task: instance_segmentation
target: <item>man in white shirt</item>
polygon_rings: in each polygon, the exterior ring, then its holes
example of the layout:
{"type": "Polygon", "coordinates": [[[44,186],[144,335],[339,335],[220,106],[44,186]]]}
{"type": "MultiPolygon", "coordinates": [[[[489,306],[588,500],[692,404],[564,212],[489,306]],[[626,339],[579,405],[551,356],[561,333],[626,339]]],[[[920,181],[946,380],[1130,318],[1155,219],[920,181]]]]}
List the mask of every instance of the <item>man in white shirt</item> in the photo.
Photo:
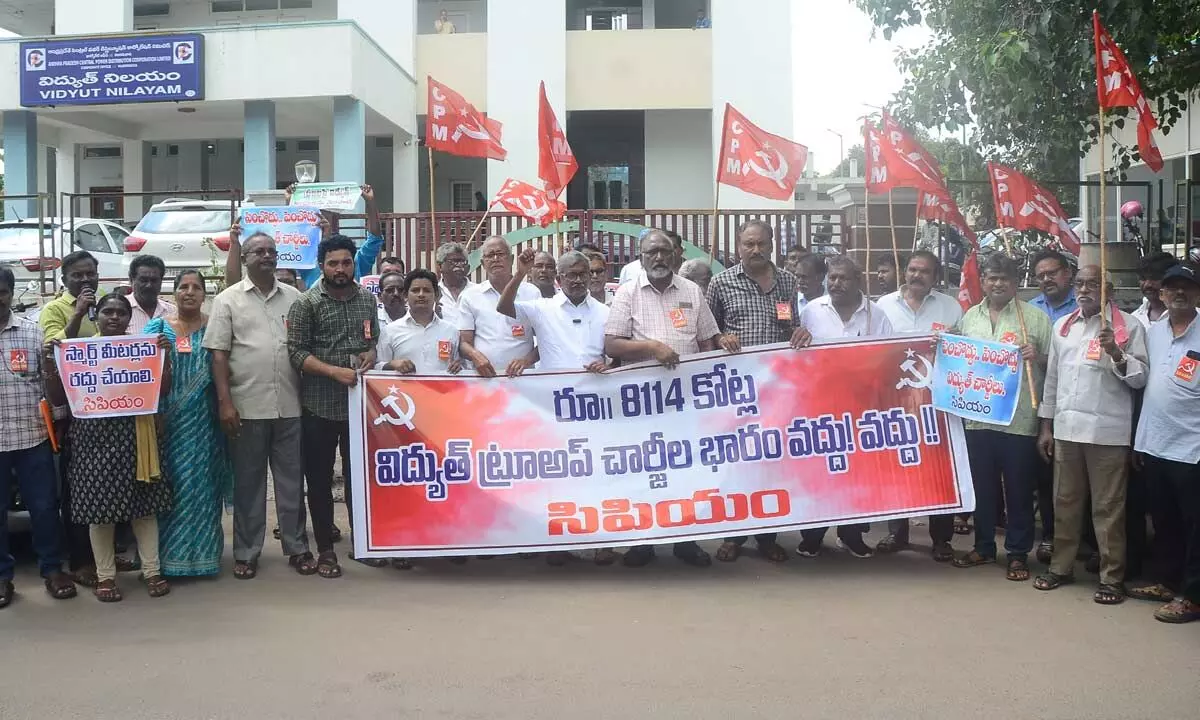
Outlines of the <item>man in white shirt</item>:
{"type": "Polygon", "coordinates": [[[797,310],[802,311],[812,301],[822,296],[825,292],[825,282],[826,268],[824,256],[816,254],[805,254],[797,262],[797,282],[797,310]]]}
{"type": "Polygon", "coordinates": [[[1144,298],[1140,307],[1131,314],[1147,329],[1152,323],[1162,320],[1167,314],[1167,309],[1161,297],[1162,280],[1165,273],[1180,262],[1173,255],[1161,251],[1142,258],[1139,262],[1138,270],[1139,286],[1144,298]]]}
{"type": "Polygon", "coordinates": [[[459,330],[443,319],[436,316],[437,299],[440,292],[436,275],[427,269],[415,269],[404,278],[403,289],[408,304],[408,313],[387,325],[382,331],[377,353],[377,369],[390,370],[404,374],[431,375],[457,375],[463,368],[458,356],[459,330]]]}
{"type": "Polygon", "coordinates": [[[557,293],[555,282],[557,274],[557,264],[554,256],[550,252],[543,251],[535,251],[534,262],[529,274],[530,283],[540,291],[542,298],[553,298],[557,293]]]}
{"type": "MultiPolygon", "coordinates": [[[[905,267],[905,284],[898,290],[881,297],[877,303],[887,316],[895,333],[925,333],[950,331],[957,326],[962,316],[962,309],[957,299],[933,290],[941,272],[941,264],[937,256],[929,251],[919,250],[912,253],[905,267]]],[[[932,556],[936,562],[950,562],[954,558],[951,542],[953,535],[953,514],[929,516],[929,532],[933,547],[932,556]]],[[[889,521],[889,534],[876,545],[876,552],[887,554],[909,548],[909,520],[901,519],[889,521]]]]}
{"type": "Polygon", "coordinates": [[[405,300],[405,277],[403,273],[398,271],[386,271],[379,277],[379,300],[378,317],[381,329],[389,324],[404,317],[407,311],[405,300]]]}
{"type": "Polygon", "coordinates": [[[1093,598],[1099,604],[1116,604],[1124,601],[1125,541],[1125,507],[1134,392],[1146,385],[1147,353],[1144,328],[1130,315],[1120,311],[1112,301],[1104,310],[1100,304],[1102,276],[1098,266],[1085,266],[1075,275],[1074,286],[1078,309],[1054,323],[1042,401],[1037,412],[1041,419],[1038,446],[1043,459],[1054,464],[1055,535],[1049,572],[1034,579],[1034,588],[1049,591],[1072,581],[1089,494],[1091,513],[1101,559],[1100,584],[1093,598]]]}
{"type": "MultiPolygon", "coordinates": [[[[885,313],[865,296],[863,273],[853,260],[846,256],[835,256],[826,261],[828,294],[808,303],[800,315],[800,325],[810,333],[814,343],[828,342],[846,338],[891,335],[892,327],[885,313]]],[[[837,527],[839,542],[857,558],[867,558],[874,554],[863,540],[863,535],[869,528],[869,523],[837,527]]],[[[823,540],[828,527],[801,530],[803,540],[796,553],[802,557],[816,557],[820,554],[823,540]]]]}
{"type": "Polygon", "coordinates": [[[456,242],[447,242],[437,248],[435,259],[440,276],[439,315],[453,326],[459,327],[459,303],[463,292],[475,284],[468,279],[470,268],[468,257],[463,246],[456,242]]]}
{"type": "MultiPolygon", "coordinates": [[[[487,281],[463,291],[459,301],[460,354],[471,362],[480,376],[494,378],[499,371],[511,377],[515,377],[538,361],[533,330],[517,320],[503,316],[496,309],[501,293],[512,278],[513,254],[504,237],[494,236],[486,240],[481,249],[487,281]]],[[[517,300],[530,301],[542,296],[533,285],[522,284],[517,296],[517,300]]]]}

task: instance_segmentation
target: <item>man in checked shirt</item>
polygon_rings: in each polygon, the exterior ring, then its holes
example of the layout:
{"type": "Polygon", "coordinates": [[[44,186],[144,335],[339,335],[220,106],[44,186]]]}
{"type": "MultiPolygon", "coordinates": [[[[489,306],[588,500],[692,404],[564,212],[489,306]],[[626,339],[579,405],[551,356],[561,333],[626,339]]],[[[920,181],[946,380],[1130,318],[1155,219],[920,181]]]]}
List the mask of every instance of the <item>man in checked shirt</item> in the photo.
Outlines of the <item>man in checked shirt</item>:
{"type": "MultiPolygon", "coordinates": [[[[796,306],[798,279],[794,274],[775,265],[770,259],[773,253],[773,231],[768,224],[760,220],[748,220],[738,229],[737,242],[739,264],[720,273],[712,280],[707,291],[707,301],[720,330],[734,349],[787,342],[797,349],[807,346],[811,341],[811,335],[799,325],[799,310],[796,306]]],[[[786,550],[776,542],[776,533],[765,533],[754,536],[760,554],[772,562],[781,562],[789,558],[786,550]]],[[[715,554],[719,561],[730,562],[737,559],[748,537],[728,537],[715,554]]]]}

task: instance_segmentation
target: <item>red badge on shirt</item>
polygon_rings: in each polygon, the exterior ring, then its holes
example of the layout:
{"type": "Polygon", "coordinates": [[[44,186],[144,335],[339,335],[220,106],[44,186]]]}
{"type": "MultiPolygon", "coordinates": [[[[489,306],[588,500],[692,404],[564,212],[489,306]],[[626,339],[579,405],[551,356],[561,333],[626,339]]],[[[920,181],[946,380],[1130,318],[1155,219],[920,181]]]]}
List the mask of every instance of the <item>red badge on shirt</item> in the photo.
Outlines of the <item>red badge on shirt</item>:
{"type": "Polygon", "coordinates": [[[176,351],[181,354],[190,354],[192,351],[192,341],[190,336],[177,336],[176,343],[176,351]]]}
{"type": "Polygon", "coordinates": [[[687,320],[685,312],[682,308],[676,308],[668,311],[668,316],[675,328],[682,329],[687,327],[687,320]]]}
{"type": "Polygon", "coordinates": [[[1000,342],[1004,344],[1014,345],[1018,345],[1018,339],[1016,333],[1012,332],[1007,332],[1002,335],[1000,342]]]}
{"type": "Polygon", "coordinates": [[[1175,377],[1184,382],[1191,383],[1194,379],[1200,362],[1190,357],[1184,356],[1180,361],[1175,372],[1175,377]]]}
{"type": "Polygon", "coordinates": [[[23,349],[15,349],[10,351],[9,363],[11,372],[15,373],[24,373],[29,372],[28,351],[23,349]]]}
{"type": "Polygon", "coordinates": [[[523,325],[517,324],[513,324],[511,328],[512,337],[517,338],[521,338],[525,337],[525,329],[523,325]]]}
{"type": "Polygon", "coordinates": [[[786,302],[778,302],[776,306],[777,319],[781,321],[788,321],[792,320],[792,311],[791,304],[786,302]]]}
{"type": "Polygon", "coordinates": [[[1090,361],[1097,361],[1101,359],[1101,347],[1098,338],[1094,338],[1089,340],[1086,352],[1085,358],[1090,361]]]}
{"type": "Polygon", "coordinates": [[[933,322],[931,328],[933,332],[943,332],[947,330],[947,326],[941,323],[933,322]]]}
{"type": "Polygon", "coordinates": [[[364,320],[364,336],[367,341],[372,340],[372,335],[371,320],[364,320]]]}
{"type": "Polygon", "coordinates": [[[438,358],[442,361],[450,361],[452,357],[452,351],[451,342],[447,340],[438,340],[438,358]]]}

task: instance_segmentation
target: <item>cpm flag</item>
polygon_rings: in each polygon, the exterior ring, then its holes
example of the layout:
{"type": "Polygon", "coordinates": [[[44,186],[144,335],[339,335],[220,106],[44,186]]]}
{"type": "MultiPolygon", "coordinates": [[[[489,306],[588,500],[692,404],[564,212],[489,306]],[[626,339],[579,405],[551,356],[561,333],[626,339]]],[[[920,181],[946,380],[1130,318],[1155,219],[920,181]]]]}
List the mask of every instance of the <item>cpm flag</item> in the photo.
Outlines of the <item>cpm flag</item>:
{"type": "Polygon", "coordinates": [[[922,192],[944,192],[944,184],[940,177],[940,171],[932,177],[926,174],[923,161],[915,160],[902,152],[867,119],[864,123],[864,141],[867,147],[865,184],[868,192],[875,193],[887,192],[896,188],[912,188],[922,192]]]}
{"type": "Polygon", "coordinates": [[[1155,172],[1159,172],[1165,164],[1153,136],[1157,124],[1146,98],[1123,53],[1101,23],[1098,12],[1094,10],[1093,17],[1098,99],[1101,111],[1118,107],[1132,107],[1138,112],[1138,149],[1143,162],[1155,172]]]}
{"type": "Polygon", "coordinates": [[[988,163],[988,174],[991,182],[998,226],[1021,231],[1036,230],[1050,234],[1058,240],[1063,249],[1077,256],[1080,251],[1080,241],[1072,229],[1065,213],[1053,193],[1016,170],[993,163],[988,163]]]}
{"type": "Polygon", "coordinates": [[[544,81],[540,83],[539,96],[539,164],[538,173],[548,194],[557,198],[567,186],[578,169],[578,164],[569,144],[564,131],[558,122],[553,109],[548,100],[544,81]]]}
{"type": "Polygon", "coordinates": [[[541,226],[546,227],[564,217],[567,211],[566,205],[546,192],[527,183],[512,179],[507,179],[492,204],[498,203],[511,212],[516,213],[541,226]]]}
{"type": "Polygon", "coordinates": [[[808,151],[806,147],[782,137],[771,134],[754,125],[744,115],[726,103],[721,146],[718,161],[718,182],[758,196],[776,200],[793,200],[796,185],[807,162],[808,151]]]}
{"type": "Polygon", "coordinates": [[[882,117],[882,128],[886,138],[897,152],[926,177],[945,186],[945,178],[938,161],[906,130],[888,113],[884,111],[882,117]]]}
{"type": "Polygon", "coordinates": [[[430,148],[465,157],[480,157],[503,161],[508,154],[501,144],[502,124],[487,117],[456,92],[429,77],[426,132],[426,143],[430,148]]]}

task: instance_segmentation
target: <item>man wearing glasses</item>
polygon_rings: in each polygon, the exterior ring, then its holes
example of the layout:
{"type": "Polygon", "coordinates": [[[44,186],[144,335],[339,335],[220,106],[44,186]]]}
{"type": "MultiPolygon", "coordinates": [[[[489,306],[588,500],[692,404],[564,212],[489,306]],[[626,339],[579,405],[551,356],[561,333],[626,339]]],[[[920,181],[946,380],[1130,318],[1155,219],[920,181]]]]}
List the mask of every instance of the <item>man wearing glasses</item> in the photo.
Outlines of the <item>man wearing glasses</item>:
{"type": "MultiPolygon", "coordinates": [[[[516,319],[501,315],[496,308],[502,292],[513,278],[513,253],[506,240],[499,236],[491,236],[482,245],[482,262],[488,281],[474,286],[462,294],[459,303],[460,354],[471,362],[478,374],[483,377],[494,377],[499,374],[517,377],[538,361],[533,329],[516,319]]],[[[521,283],[516,299],[522,301],[534,301],[542,296],[533,285],[521,283]]]]}
{"type": "Polygon", "coordinates": [[[438,247],[435,256],[439,277],[439,316],[457,328],[460,316],[459,303],[463,293],[469,288],[476,285],[467,278],[470,271],[468,258],[463,246],[456,242],[447,242],[438,247]]]}

